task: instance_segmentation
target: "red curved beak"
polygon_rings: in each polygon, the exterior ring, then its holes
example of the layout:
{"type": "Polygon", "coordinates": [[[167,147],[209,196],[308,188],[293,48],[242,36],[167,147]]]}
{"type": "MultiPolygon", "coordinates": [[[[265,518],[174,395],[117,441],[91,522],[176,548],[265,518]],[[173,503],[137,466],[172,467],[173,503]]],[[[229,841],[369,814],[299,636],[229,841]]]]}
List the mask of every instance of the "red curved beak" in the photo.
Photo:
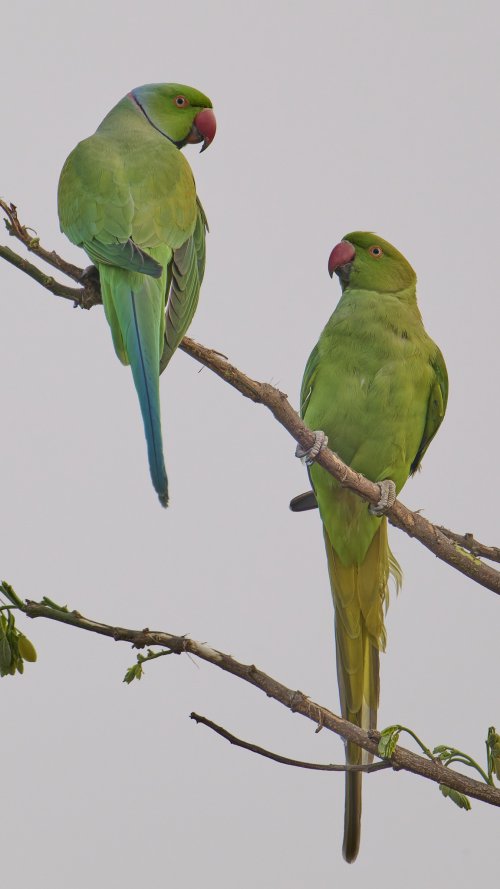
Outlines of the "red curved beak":
{"type": "Polygon", "coordinates": [[[208,108],[200,111],[195,117],[191,131],[187,141],[190,143],[196,143],[203,142],[201,153],[209,146],[215,137],[216,129],[216,120],[213,110],[208,108]]]}
{"type": "Polygon", "coordinates": [[[334,247],[330,255],[328,263],[328,270],[331,278],[338,269],[354,260],[356,254],[353,245],[347,241],[342,241],[334,247]]]}

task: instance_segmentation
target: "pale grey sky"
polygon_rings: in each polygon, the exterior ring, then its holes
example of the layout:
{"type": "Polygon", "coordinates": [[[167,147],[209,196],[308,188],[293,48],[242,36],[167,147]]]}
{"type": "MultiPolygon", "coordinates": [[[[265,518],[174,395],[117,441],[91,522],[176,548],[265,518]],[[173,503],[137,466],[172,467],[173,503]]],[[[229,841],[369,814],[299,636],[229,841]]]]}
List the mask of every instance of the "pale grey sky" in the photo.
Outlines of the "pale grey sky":
{"type": "MultiPolygon", "coordinates": [[[[296,404],[304,363],[341,292],[326,274],[329,251],[346,231],[370,228],[394,243],[418,270],[420,305],[428,331],[444,351],[452,384],[447,417],[417,476],[403,492],[403,501],[441,523],[498,544],[498,402],[500,310],[494,271],[498,245],[498,7],[493,2],[220,2],[33,2],[2,8],[1,76],[3,87],[0,190],[49,247],[83,265],[88,260],[58,232],[56,189],[60,168],[75,143],[93,132],[106,112],[134,85],[174,80],[194,85],[212,97],[218,120],[218,137],[203,157],[187,149],[211,227],[205,283],[191,334],[221,351],[252,376],[279,384],[296,404]]],[[[102,621],[188,633],[261,668],[337,711],[332,612],[319,516],[290,514],[287,501],[306,486],[305,471],[293,457],[294,443],[263,409],[252,405],[181,353],[162,379],[162,408],[172,507],[163,512],[151,488],[140,416],[130,374],[118,364],[101,308],[86,314],[53,297],[5,263],[0,264],[1,461],[0,570],[22,596],[53,598],[102,621]]],[[[365,778],[362,844],[358,861],[349,867],[342,860],[343,777],[290,770],[237,750],[187,718],[193,708],[247,739],[294,757],[340,762],[342,743],[210,666],[172,657],[149,665],[144,680],[127,688],[120,680],[136,656],[125,646],[40,620],[25,629],[40,651],[37,665],[1,683],[2,882],[63,889],[178,882],[227,889],[382,886],[387,889],[453,885],[457,889],[492,878],[498,866],[499,812],[476,801],[467,815],[442,798],[436,786],[412,776],[381,773],[365,778]]],[[[500,723],[498,687],[500,606],[495,596],[460,576],[393,528],[390,537],[405,574],[404,590],[389,610],[379,724],[407,723],[430,744],[453,743],[482,759],[487,726],[500,723]]]]}

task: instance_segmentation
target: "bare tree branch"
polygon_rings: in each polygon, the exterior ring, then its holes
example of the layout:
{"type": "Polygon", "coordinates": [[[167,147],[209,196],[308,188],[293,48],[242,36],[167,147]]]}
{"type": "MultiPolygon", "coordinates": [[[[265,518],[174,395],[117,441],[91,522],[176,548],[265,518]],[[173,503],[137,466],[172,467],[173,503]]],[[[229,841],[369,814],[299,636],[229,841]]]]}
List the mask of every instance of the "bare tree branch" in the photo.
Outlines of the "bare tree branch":
{"type": "Polygon", "coordinates": [[[395,767],[388,761],[381,761],[364,765],[342,764],[324,764],[307,762],[293,759],[271,752],[257,745],[239,739],[222,727],[207,718],[193,712],[189,715],[196,723],[205,725],[234,745],[282,764],[305,769],[335,772],[359,771],[369,773],[395,767]]]}
{"type": "MultiPolygon", "coordinates": [[[[305,450],[314,445],[315,437],[291,406],[285,394],[269,384],[258,382],[248,377],[213,351],[185,337],[179,347],[206,366],[252,401],[265,405],[277,420],[305,450]]],[[[495,593],[500,594],[500,572],[464,552],[437,527],[419,513],[411,511],[397,499],[387,514],[390,523],[417,539],[439,558],[459,571],[495,593]]],[[[315,461],[322,466],[345,487],[355,492],[371,503],[376,504],[380,497],[380,487],[347,466],[334,452],[325,447],[315,461]]]]}
{"type": "MultiPolygon", "coordinates": [[[[46,602],[37,602],[28,600],[24,603],[16,596],[12,595],[11,599],[28,617],[49,619],[132,644],[134,648],[158,646],[177,654],[187,653],[211,664],[250,684],[283,705],[293,713],[298,713],[322,728],[327,729],[377,756],[380,733],[373,731],[367,732],[311,700],[301,691],[290,689],[252,664],[243,664],[233,657],[206,644],[181,636],[162,631],[136,630],[109,625],[86,618],[77,611],[70,611],[46,602]]],[[[493,786],[473,779],[441,764],[436,760],[430,760],[398,745],[388,760],[394,769],[408,771],[494,806],[500,807],[500,790],[493,786]]]]}
{"type": "MultiPolygon", "coordinates": [[[[462,537],[433,524],[417,512],[411,511],[397,499],[387,514],[390,523],[417,539],[440,559],[487,589],[500,595],[500,572],[480,560],[462,541],[462,537]]],[[[285,394],[269,384],[253,380],[228,361],[220,352],[204,347],[186,336],[179,347],[251,400],[266,406],[277,420],[305,450],[314,443],[314,436],[291,406],[285,394]]],[[[7,227],[9,232],[45,261],[84,285],[80,288],[68,288],[48,276],[6,247],[0,247],[0,255],[21,270],[27,273],[54,294],[73,300],[76,305],[88,308],[100,301],[98,286],[93,277],[85,277],[82,270],[66,262],[54,252],[49,252],[40,246],[38,238],[33,239],[28,228],[21,225],[14,205],[0,201],[0,206],[7,215],[7,227]]],[[[371,503],[376,504],[381,496],[379,486],[352,470],[331,450],[323,449],[316,461],[344,486],[371,503]]],[[[496,549],[474,541],[477,552],[489,559],[496,549]]]]}

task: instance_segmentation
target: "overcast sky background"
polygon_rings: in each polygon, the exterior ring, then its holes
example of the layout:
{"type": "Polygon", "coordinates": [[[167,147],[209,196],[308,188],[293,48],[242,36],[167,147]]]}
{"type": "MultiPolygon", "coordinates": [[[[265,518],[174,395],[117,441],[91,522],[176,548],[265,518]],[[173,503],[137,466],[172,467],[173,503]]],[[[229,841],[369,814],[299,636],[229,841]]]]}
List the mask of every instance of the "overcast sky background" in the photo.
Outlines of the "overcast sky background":
{"type": "MultiPolygon", "coordinates": [[[[249,375],[281,386],[295,405],[305,362],[341,292],[327,275],[327,255],[343,234],[354,229],[372,229],[395,244],[418,270],[420,305],[427,329],[445,354],[451,382],[448,414],[418,476],[405,487],[402,501],[439,523],[499,544],[498,404],[500,308],[496,270],[499,245],[498,8],[496,2],[224,2],[30,1],[2,5],[0,76],[3,84],[0,195],[17,204],[22,221],[36,229],[45,246],[84,266],[88,259],[58,231],[56,185],[64,159],[130,88],[147,82],[176,81],[196,86],[212,98],[218,121],[216,141],[204,155],[186,150],[210,224],[207,271],[191,336],[223,352],[249,375]]],[[[319,516],[290,514],[287,501],[307,486],[305,471],[294,457],[294,442],[263,408],[253,405],[180,352],[161,381],[162,408],[172,507],[163,512],[150,485],[142,423],[130,373],[117,362],[101,307],[84,314],[1,261],[0,298],[1,451],[0,572],[24,598],[50,597],[100,621],[186,633],[249,662],[338,711],[332,611],[319,516]]],[[[1,683],[1,791],[0,870],[2,883],[66,889],[181,883],[188,887],[362,887],[471,886],[498,873],[499,811],[475,801],[468,815],[443,798],[435,785],[413,776],[383,772],[365,778],[361,854],[352,867],[342,861],[343,776],[291,770],[235,748],[187,718],[194,709],[247,739],[295,758],[342,762],[342,742],[218,670],[181,656],[151,663],[142,682],[128,687],[120,681],[136,655],[125,645],[46,621],[21,623],[39,651],[39,663],[1,683]]],[[[452,743],[483,761],[487,726],[500,723],[498,682],[500,605],[496,596],[461,576],[393,528],[390,542],[405,572],[404,589],[388,611],[388,650],[382,661],[381,727],[397,721],[412,726],[429,745],[452,743]]]]}

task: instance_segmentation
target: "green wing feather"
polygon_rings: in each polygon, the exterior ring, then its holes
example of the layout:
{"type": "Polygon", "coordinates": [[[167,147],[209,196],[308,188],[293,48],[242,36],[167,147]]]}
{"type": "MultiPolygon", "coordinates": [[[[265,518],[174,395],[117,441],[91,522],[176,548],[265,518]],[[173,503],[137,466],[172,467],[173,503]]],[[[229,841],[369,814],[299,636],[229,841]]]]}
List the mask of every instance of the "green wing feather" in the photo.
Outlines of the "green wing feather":
{"type": "Polygon", "coordinates": [[[149,254],[142,250],[130,239],[124,242],[119,242],[111,244],[105,244],[95,238],[90,241],[86,241],[83,246],[89,256],[96,265],[101,264],[115,266],[125,270],[141,273],[156,278],[162,277],[163,267],[157,262],[149,254]]]}
{"type": "Polygon", "coordinates": [[[197,199],[197,214],[195,227],[192,235],[181,247],[174,251],[171,269],[169,293],[166,312],[165,342],[160,365],[160,374],[164,370],[185,334],[191,322],[197,307],[200,289],[204,274],[206,253],[205,237],[208,226],[206,217],[201,203],[197,199]]]}
{"type": "Polygon", "coordinates": [[[436,354],[431,363],[435,373],[435,381],[429,396],[426,419],[422,440],[410,470],[410,474],[414,474],[419,468],[424,455],[430,443],[441,425],[446,410],[448,398],[448,376],[445,362],[441,351],[436,346],[436,354]]]}
{"type": "Polygon", "coordinates": [[[306,365],[301,386],[300,399],[300,411],[301,417],[304,417],[307,408],[308,402],[311,396],[315,377],[319,368],[320,360],[320,355],[318,345],[313,348],[306,365]]]}

